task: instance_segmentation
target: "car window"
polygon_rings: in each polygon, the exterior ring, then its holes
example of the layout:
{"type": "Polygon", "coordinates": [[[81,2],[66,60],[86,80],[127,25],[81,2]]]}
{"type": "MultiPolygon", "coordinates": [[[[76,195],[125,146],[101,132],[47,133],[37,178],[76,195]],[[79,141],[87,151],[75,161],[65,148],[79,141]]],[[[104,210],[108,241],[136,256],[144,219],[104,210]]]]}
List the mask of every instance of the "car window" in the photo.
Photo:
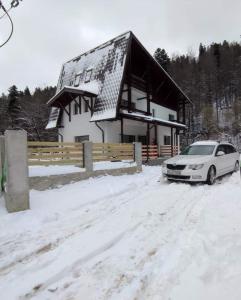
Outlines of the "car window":
{"type": "Polygon", "coordinates": [[[233,146],[229,145],[229,149],[230,153],[235,153],[236,151],[236,150],[233,146]]]}
{"type": "Polygon", "coordinates": [[[212,155],[213,152],[215,147],[214,145],[192,145],[188,147],[181,152],[181,155],[212,155]]]}
{"type": "Polygon", "coordinates": [[[226,154],[227,154],[227,150],[225,145],[219,145],[217,148],[216,152],[216,156],[218,152],[221,151],[225,153],[226,154]]]}
{"type": "Polygon", "coordinates": [[[229,154],[234,153],[236,152],[235,148],[231,145],[223,145],[225,150],[225,152],[224,150],[225,154],[229,154]]]}

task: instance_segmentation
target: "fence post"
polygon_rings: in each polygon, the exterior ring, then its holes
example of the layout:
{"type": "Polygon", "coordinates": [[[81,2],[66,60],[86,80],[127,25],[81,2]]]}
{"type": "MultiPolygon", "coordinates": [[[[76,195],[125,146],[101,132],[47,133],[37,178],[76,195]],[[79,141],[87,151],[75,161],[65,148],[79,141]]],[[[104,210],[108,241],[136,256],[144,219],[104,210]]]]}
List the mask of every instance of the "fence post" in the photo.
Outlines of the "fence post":
{"type": "Polygon", "coordinates": [[[134,159],[136,163],[137,167],[137,170],[141,172],[142,170],[142,143],[138,142],[135,142],[134,145],[134,159]]]}
{"type": "Polygon", "coordinates": [[[5,152],[6,174],[6,183],[4,191],[4,194],[6,205],[8,212],[16,212],[24,210],[29,209],[29,193],[28,170],[27,145],[27,133],[23,130],[6,130],[5,133],[5,152]]]}
{"type": "Polygon", "coordinates": [[[93,165],[92,148],[92,142],[86,141],[84,142],[83,143],[83,165],[86,170],[86,172],[92,172],[93,170],[93,165]]]}

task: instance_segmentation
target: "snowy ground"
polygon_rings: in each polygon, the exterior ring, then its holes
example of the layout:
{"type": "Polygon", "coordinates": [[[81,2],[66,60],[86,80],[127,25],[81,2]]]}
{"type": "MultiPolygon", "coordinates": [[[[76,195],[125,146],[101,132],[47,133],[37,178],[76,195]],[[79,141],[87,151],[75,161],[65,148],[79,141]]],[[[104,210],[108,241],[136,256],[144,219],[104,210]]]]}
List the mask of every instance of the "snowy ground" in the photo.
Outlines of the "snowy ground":
{"type": "Polygon", "coordinates": [[[125,175],[117,177],[105,176],[68,185],[61,188],[42,192],[31,191],[31,210],[14,214],[7,214],[1,201],[0,210],[0,296],[3,300],[26,299],[95,300],[99,299],[130,300],[148,299],[161,300],[241,300],[241,181],[238,173],[225,177],[213,186],[176,183],[169,184],[160,182],[160,167],[145,167],[143,173],[134,175],[125,175]]]}
{"type": "MultiPolygon", "coordinates": [[[[50,166],[30,166],[29,169],[29,177],[39,176],[43,176],[58,175],[74,173],[79,172],[84,172],[85,170],[86,169],[82,168],[72,165],[54,165],[50,166]]],[[[124,161],[116,162],[104,161],[102,162],[94,162],[93,167],[94,171],[111,169],[126,168],[136,166],[136,163],[132,161],[124,161]]]]}

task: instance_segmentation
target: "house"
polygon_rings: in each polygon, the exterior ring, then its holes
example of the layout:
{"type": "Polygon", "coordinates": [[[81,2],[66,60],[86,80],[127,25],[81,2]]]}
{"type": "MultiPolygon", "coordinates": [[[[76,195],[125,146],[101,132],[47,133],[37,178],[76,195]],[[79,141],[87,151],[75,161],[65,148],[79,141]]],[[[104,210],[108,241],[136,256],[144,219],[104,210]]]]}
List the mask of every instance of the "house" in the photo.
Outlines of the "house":
{"type": "Polygon", "coordinates": [[[63,64],[58,83],[56,95],[47,102],[52,108],[47,128],[58,127],[59,139],[65,142],[81,142],[87,140],[95,142],[116,143],[130,143],[137,141],[147,144],[157,144],[158,148],[163,145],[179,146],[179,134],[186,129],[185,118],[187,106],[192,103],[189,99],[174,81],[146,50],[132,32],[127,32],[63,64]]]}

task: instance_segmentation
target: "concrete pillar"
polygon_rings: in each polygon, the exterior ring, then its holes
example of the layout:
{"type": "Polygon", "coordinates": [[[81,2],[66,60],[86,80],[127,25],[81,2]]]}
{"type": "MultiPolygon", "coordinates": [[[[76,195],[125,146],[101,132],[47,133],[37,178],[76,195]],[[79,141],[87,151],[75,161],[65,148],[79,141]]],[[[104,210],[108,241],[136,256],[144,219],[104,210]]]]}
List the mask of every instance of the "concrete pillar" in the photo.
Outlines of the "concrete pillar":
{"type": "Polygon", "coordinates": [[[137,170],[141,172],[142,170],[142,143],[137,142],[133,143],[134,145],[134,158],[137,166],[137,170]]]}
{"type": "Polygon", "coordinates": [[[92,142],[86,141],[87,142],[83,142],[83,165],[86,170],[86,172],[92,172],[93,170],[93,166],[92,149],[92,142]]]}
{"type": "Polygon", "coordinates": [[[3,189],[3,174],[4,158],[5,147],[4,142],[4,136],[0,136],[0,196],[1,196],[3,189]]]}
{"type": "Polygon", "coordinates": [[[16,212],[24,210],[29,209],[29,193],[28,170],[27,147],[27,133],[23,130],[7,130],[5,133],[5,152],[6,174],[6,183],[4,196],[8,212],[16,212]]]}
{"type": "Polygon", "coordinates": [[[1,157],[0,158],[2,162],[3,165],[5,154],[5,147],[4,136],[0,136],[0,155],[1,157]]]}

